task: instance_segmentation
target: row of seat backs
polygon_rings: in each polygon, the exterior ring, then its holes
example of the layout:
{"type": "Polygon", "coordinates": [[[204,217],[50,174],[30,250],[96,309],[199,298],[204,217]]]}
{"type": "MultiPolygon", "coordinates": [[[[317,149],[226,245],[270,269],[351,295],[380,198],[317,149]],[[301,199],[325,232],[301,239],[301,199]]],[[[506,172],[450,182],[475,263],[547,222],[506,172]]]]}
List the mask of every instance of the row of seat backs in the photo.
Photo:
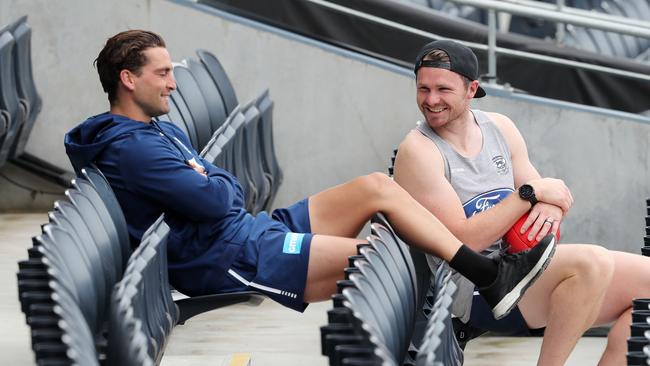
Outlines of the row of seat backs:
{"type": "Polygon", "coordinates": [[[349,258],[350,266],[345,271],[346,279],[338,282],[338,293],[333,296],[333,309],[328,311],[328,325],[321,327],[321,347],[323,355],[328,356],[331,365],[401,365],[409,360],[408,350],[412,336],[419,293],[415,268],[407,246],[399,240],[382,214],[376,214],[372,221],[369,243],[358,245],[358,254],[349,258]]]}
{"type": "Polygon", "coordinates": [[[107,364],[114,365],[152,365],[160,363],[169,335],[179,319],[179,310],[172,298],[168,279],[166,246],[169,229],[161,216],[144,234],[141,243],[135,250],[129,259],[123,278],[117,284],[112,292],[108,332],[108,348],[106,356],[107,364]]]}
{"type": "Polygon", "coordinates": [[[197,50],[199,60],[191,59],[185,60],[181,63],[174,63],[174,75],[178,88],[171,93],[170,102],[170,113],[160,118],[174,123],[186,133],[195,149],[199,152],[206,144],[212,135],[226,119],[238,104],[234,89],[227,74],[215,55],[205,50],[197,50]]]}
{"type": "Polygon", "coordinates": [[[270,209],[283,178],[282,172],[277,161],[274,145],[272,111],[273,106],[268,89],[242,107],[236,106],[223,124],[217,129],[201,152],[202,156],[212,163],[230,172],[236,176],[242,186],[246,200],[245,207],[249,212],[256,214],[261,211],[270,209]]]}
{"type": "MultiPolygon", "coordinates": [[[[650,39],[621,34],[577,26],[567,25],[566,28],[565,38],[561,41],[565,45],[598,53],[603,55],[636,59],[639,61],[647,61],[648,51],[650,47],[650,39]]],[[[650,3],[646,0],[610,0],[588,1],[576,1],[575,7],[596,12],[627,18],[637,19],[646,21],[650,20],[650,3]]]]}
{"type": "Polygon", "coordinates": [[[75,178],[72,188],[66,191],[67,200],[55,202],[53,211],[49,212],[49,223],[43,225],[41,234],[33,238],[33,247],[28,250],[28,259],[19,262],[19,270],[17,274],[19,299],[32,335],[32,346],[38,364],[97,364],[106,349],[106,327],[110,296],[113,287],[121,278],[130,254],[128,235],[123,216],[115,217],[121,213],[103,202],[100,194],[110,188],[101,173],[94,169],[83,169],[83,177],[75,178]]]}
{"type": "Polygon", "coordinates": [[[26,143],[42,104],[41,99],[36,89],[32,70],[31,53],[31,28],[26,21],[28,17],[24,16],[0,30],[0,168],[4,165],[8,159],[22,155],[24,151],[26,143]]]}
{"type": "Polygon", "coordinates": [[[417,342],[417,348],[413,346],[415,363],[418,366],[425,366],[437,364],[448,366],[462,365],[464,360],[463,351],[457,341],[452,322],[451,311],[451,306],[455,292],[457,288],[455,284],[451,279],[452,272],[444,261],[438,268],[432,280],[425,307],[427,311],[420,311],[420,315],[426,313],[428,318],[422,335],[417,342]]]}

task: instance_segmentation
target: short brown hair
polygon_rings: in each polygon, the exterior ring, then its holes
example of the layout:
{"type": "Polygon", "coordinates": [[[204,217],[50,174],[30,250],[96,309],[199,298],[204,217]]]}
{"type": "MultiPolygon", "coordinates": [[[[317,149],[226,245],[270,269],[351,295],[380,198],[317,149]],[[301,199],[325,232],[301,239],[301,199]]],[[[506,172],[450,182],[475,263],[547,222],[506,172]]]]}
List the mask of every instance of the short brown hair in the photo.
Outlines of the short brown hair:
{"type": "Polygon", "coordinates": [[[115,101],[120,72],[125,69],[139,75],[140,68],[146,64],[147,60],[143,52],[147,49],[157,47],[166,47],[164,40],[157,34],[149,31],[141,30],[130,30],[121,32],[108,39],[105,45],[95,60],[94,65],[96,66],[103,89],[108,94],[108,98],[111,105],[115,101]]]}
{"type": "MultiPolygon", "coordinates": [[[[449,64],[446,66],[449,66],[451,62],[449,55],[443,50],[439,49],[435,49],[424,56],[422,60],[427,60],[439,62],[449,64]]],[[[459,74],[459,75],[463,81],[465,88],[468,88],[471,81],[469,78],[463,75],[459,74]]]]}

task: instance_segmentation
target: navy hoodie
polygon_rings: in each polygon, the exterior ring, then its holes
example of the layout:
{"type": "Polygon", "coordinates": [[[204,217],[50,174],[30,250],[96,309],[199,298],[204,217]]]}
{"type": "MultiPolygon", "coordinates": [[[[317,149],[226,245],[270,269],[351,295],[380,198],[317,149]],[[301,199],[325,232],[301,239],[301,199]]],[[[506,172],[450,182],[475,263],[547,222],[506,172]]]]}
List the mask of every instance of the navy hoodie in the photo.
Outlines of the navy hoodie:
{"type": "Polygon", "coordinates": [[[168,241],[168,258],[170,282],[178,290],[191,296],[215,293],[228,269],[244,244],[257,241],[266,230],[277,225],[265,213],[253,217],[243,209],[244,199],[242,190],[236,178],[226,171],[213,165],[198,155],[183,132],[170,122],[157,122],[143,123],[116,114],[104,113],[88,119],[67,133],[65,137],[66,151],[76,171],[93,163],[104,173],[115,193],[125,215],[132,245],[137,245],[148,227],[163,213],[170,230],[168,241]],[[205,168],[207,177],[195,171],[187,162],[193,160],[205,168]]]}

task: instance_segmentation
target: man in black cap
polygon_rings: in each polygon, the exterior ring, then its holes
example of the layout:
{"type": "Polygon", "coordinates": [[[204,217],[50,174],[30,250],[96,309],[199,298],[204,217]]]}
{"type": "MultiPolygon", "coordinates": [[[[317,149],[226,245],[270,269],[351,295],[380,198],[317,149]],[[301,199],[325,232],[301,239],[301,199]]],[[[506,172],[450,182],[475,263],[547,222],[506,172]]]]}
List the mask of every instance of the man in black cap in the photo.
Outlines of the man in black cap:
{"type": "MultiPolygon", "coordinates": [[[[523,234],[530,228],[527,239],[538,240],[548,233],[557,233],[560,223],[573,203],[572,195],[562,180],[541,177],[530,161],[524,140],[513,122],[504,115],[472,109],[469,102],[486,94],[478,83],[478,59],[468,47],[454,41],[442,40],[429,43],[419,52],[415,64],[417,103],[424,117],[401,143],[395,164],[395,180],[445,224],[453,234],[475,251],[493,255],[508,249],[501,238],[523,214],[530,213],[519,232],[523,234]]],[[[545,272],[523,297],[517,308],[502,320],[496,321],[490,314],[480,296],[473,296],[474,286],[458,276],[456,280],[460,288],[452,309],[459,320],[473,328],[505,334],[528,335],[545,328],[544,338],[538,361],[538,365],[562,365],[585,330],[592,326],[614,322],[605,351],[598,365],[620,365],[625,363],[626,340],[630,332],[630,309],[633,297],[650,297],[650,260],[639,255],[610,251],[596,245],[559,245],[554,260],[545,272]]]]}

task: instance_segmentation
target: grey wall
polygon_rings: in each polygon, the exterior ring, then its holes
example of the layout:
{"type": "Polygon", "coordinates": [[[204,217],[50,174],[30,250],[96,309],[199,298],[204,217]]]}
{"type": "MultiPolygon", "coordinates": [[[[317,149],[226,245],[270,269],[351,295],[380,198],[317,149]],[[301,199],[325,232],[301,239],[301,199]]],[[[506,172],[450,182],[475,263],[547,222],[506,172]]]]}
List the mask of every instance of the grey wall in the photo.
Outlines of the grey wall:
{"type": "MultiPolygon", "coordinates": [[[[409,71],[392,70],[386,65],[372,63],[274,32],[236,22],[210,12],[164,0],[121,0],[108,2],[96,0],[5,0],[0,3],[0,24],[5,24],[26,13],[33,28],[33,59],[37,85],[44,99],[44,106],[27,148],[29,152],[60,166],[69,167],[62,145],[63,134],[85,117],[107,110],[107,103],[91,63],[109,35],[128,28],[147,28],[162,34],[175,61],[194,56],[196,48],[204,48],[216,53],[235,85],[240,102],[246,102],[268,87],[275,102],[276,149],[285,173],[285,182],[276,201],[277,206],[283,206],[330,186],[372,171],[385,171],[392,151],[419,117],[415,102],[414,82],[409,71]]],[[[566,179],[577,201],[563,226],[563,241],[598,242],[610,247],[638,252],[643,231],[644,199],[650,195],[650,154],[646,145],[650,138],[650,124],[620,115],[610,116],[534,98],[527,99],[494,92],[475,106],[509,115],[519,126],[529,145],[531,158],[543,175],[566,179]]],[[[0,179],[0,193],[6,189],[0,179]]]]}

